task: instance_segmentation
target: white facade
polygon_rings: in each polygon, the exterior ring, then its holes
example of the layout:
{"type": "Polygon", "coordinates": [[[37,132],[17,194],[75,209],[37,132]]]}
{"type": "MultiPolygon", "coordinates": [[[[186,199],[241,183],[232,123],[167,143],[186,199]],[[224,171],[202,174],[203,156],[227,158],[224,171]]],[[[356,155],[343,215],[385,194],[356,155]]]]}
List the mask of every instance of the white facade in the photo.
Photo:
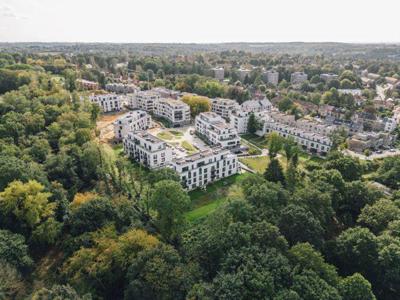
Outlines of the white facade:
{"type": "Polygon", "coordinates": [[[151,91],[159,94],[161,98],[167,98],[178,99],[181,92],[172,90],[162,87],[155,87],[157,88],[153,88],[151,91]]]}
{"type": "Polygon", "coordinates": [[[291,84],[300,84],[309,79],[306,73],[302,72],[295,72],[291,74],[291,84]]]}
{"type": "Polygon", "coordinates": [[[115,137],[117,140],[121,140],[128,135],[128,133],[132,131],[136,131],[145,130],[151,127],[151,116],[144,111],[140,110],[135,110],[137,111],[132,111],[122,116],[116,120],[113,124],[115,137]]]}
{"type": "Polygon", "coordinates": [[[179,100],[165,98],[161,98],[155,101],[154,110],[154,114],[158,116],[162,117],[170,121],[173,126],[178,126],[185,125],[190,123],[190,107],[185,103],[179,100]]]}
{"type": "Polygon", "coordinates": [[[270,101],[266,98],[262,99],[264,100],[249,100],[242,103],[241,108],[242,111],[251,112],[271,111],[272,107],[272,105],[270,101]]]}
{"type": "Polygon", "coordinates": [[[331,80],[338,79],[338,75],[337,74],[329,73],[322,73],[324,74],[320,74],[320,79],[326,82],[327,83],[331,81],[331,80]]]}
{"type": "Polygon", "coordinates": [[[383,119],[384,127],[384,131],[387,132],[391,133],[392,132],[396,129],[397,125],[397,123],[395,119],[393,118],[385,118],[383,119]]]}
{"type": "Polygon", "coordinates": [[[224,68],[220,67],[217,67],[212,69],[214,73],[214,78],[221,81],[224,80],[224,68]]]}
{"type": "Polygon", "coordinates": [[[172,151],[170,147],[163,141],[152,135],[144,131],[138,131],[136,132],[129,132],[127,136],[123,140],[124,152],[138,162],[151,169],[164,167],[170,164],[172,160],[172,151]]]}
{"type": "Polygon", "coordinates": [[[155,107],[155,103],[160,97],[159,93],[152,91],[141,91],[136,93],[134,98],[132,100],[131,105],[132,103],[132,108],[136,107],[140,109],[144,110],[148,112],[153,112],[155,107]]]}
{"type": "Polygon", "coordinates": [[[332,146],[332,142],[329,136],[337,127],[336,126],[321,124],[320,123],[307,120],[295,120],[294,116],[284,114],[277,112],[272,112],[263,116],[262,120],[263,128],[255,133],[261,136],[273,132],[277,132],[280,136],[287,137],[292,137],[302,148],[312,152],[324,155],[330,151],[332,146]]]}
{"type": "Polygon", "coordinates": [[[94,94],[89,96],[89,98],[91,102],[96,104],[102,108],[103,112],[120,111],[122,108],[124,99],[120,96],[113,94],[104,94],[94,95],[94,94]]]}
{"type": "Polygon", "coordinates": [[[223,120],[222,117],[212,112],[204,112],[196,116],[195,123],[195,128],[197,133],[208,142],[213,145],[220,146],[224,148],[232,148],[236,147],[240,145],[240,139],[235,128],[223,120]]]}
{"type": "Polygon", "coordinates": [[[263,78],[266,83],[269,83],[275,85],[275,86],[278,85],[279,79],[279,72],[270,70],[271,71],[267,71],[263,72],[263,78]]]}
{"type": "Polygon", "coordinates": [[[258,120],[262,118],[264,116],[265,112],[259,112],[239,111],[234,111],[230,116],[230,125],[234,127],[238,133],[239,134],[243,134],[248,132],[248,123],[250,116],[252,113],[254,114],[256,119],[258,120]]]}
{"type": "Polygon", "coordinates": [[[238,71],[237,70],[238,74],[240,81],[244,82],[243,81],[245,80],[246,76],[249,76],[251,72],[251,70],[242,68],[241,67],[238,71]]]}
{"type": "Polygon", "coordinates": [[[219,98],[216,98],[211,100],[211,111],[215,113],[226,119],[228,119],[231,113],[239,108],[239,104],[234,100],[228,99],[219,98]]]}
{"type": "Polygon", "coordinates": [[[221,179],[238,173],[240,169],[237,156],[228,150],[219,148],[213,148],[191,155],[178,159],[172,160],[172,167],[180,176],[182,184],[186,189],[191,190],[200,187],[206,186],[206,185],[221,179]]]}

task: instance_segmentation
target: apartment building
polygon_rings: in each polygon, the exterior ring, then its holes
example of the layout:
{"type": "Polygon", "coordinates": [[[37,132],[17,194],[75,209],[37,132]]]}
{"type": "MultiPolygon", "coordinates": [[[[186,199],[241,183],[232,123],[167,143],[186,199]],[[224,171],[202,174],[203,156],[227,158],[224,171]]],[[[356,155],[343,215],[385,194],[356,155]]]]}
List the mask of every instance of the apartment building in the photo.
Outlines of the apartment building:
{"type": "Polygon", "coordinates": [[[262,118],[266,112],[263,111],[259,112],[254,112],[248,111],[238,110],[233,112],[232,112],[229,118],[230,125],[235,128],[238,134],[243,134],[248,132],[248,125],[249,119],[251,114],[254,114],[256,119],[258,120],[262,119],[262,118]]]}
{"type": "Polygon", "coordinates": [[[140,110],[131,111],[117,119],[113,124],[115,139],[120,140],[127,136],[129,132],[134,131],[140,131],[145,130],[151,127],[151,116],[144,111],[140,110]]]}
{"type": "Polygon", "coordinates": [[[144,110],[148,112],[153,112],[155,107],[155,103],[160,97],[159,93],[152,91],[141,91],[136,93],[134,97],[128,102],[129,107],[134,108],[136,107],[142,110],[144,110]]]}
{"type": "Polygon", "coordinates": [[[332,146],[332,142],[328,135],[333,132],[332,131],[336,129],[336,126],[323,124],[308,120],[295,120],[294,116],[284,114],[277,112],[266,114],[261,118],[262,128],[255,133],[260,136],[273,132],[277,132],[281,136],[286,137],[292,137],[296,143],[304,149],[314,153],[324,155],[330,151],[332,146]]]}
{"type": "Polygon", "coordinates": [[[173,160],[171,166],[180,176],[183,187],[190,190],[200,187],[206,186],[206,185],[221,179],[238,173],[240,169],[237,156],[226,149],[224,149],[217,147],[219,148],[213,148],[191,155],[173,160]]]}
{"type": "Polygon", "coordinates": [[[243,81],[245,80],[246,76],[250,76],[251,70],[243,68],[241,68],[237,71],[240,81],[244,82],[243,81]]]}
{"type": "Polygon", "coordinates": [[[179,126],[186,125],[190,123],[190,107],[185,103],[181,101],[170,98],[161,98],[156,100],[154,106],[154,114],[164,118],[171,122],[173,127],[179,126]]]}
{"type": "Polygon", "coordinates": [[[134,93],[138,91],[139,91],[139,89],[136,85],[132,84],[116,83],[108,83],[107,85],[106,83],[105,89],[110,92],[119,93],[121,94],[134,93]]]}
{"type": "Polygon", "coordinates": [[[391,147],[396,138],[388,133],[380,132],[379,133],[373,132],[365,132],[356,134],[346,141],[348,145],[348,149],[357,152],[361,153],[367,149],[376,150],[380,148],[387,148],[391,147]]]}
{"type": "Polygon", "coordinates": [[[240,107],[242,111],[249,112],[254,112],[271,111],[272,109],[272,105],[270,101],[266,98],[265,98],[261,100],[249,100],[242,103],[241,107],[240,107]]]}
{"type": "Polygon", "coordinates": [[[239,108],[239,104],[234,100],[228,99],[219,98],[216,98],[211,100],[211,111],[217,114],[226,119],[228,119],[231,113],[239,108]]]}
{"type": "Polygon", "coordinates": [[[303,83],[303,82],[308,80],[308,77],[306,73],[302,72],[295,72],[291,74],[291,84],[299,84],[303,83]]]}
{"type": "Polygon", "coordinates": [[[222,67],[215,67],[217,68],[213,68],[212,70],[214,73],[214,78],[218,80],[223,81],[224,79],[224,68],[222,67]]]}
{"type": "Polygon", "coordinates": [[[96,82],[91,81],[83,79],[77,79],[76,82],[78,88],[89,90],[98,90],[99,88],[99,84],[96,82]]]}
{"type": "Polygon", "coordinates": [[[172,159],[172,150],[165,142],[158,138],[150,134],[145,131],[137,131],[135,132],[129,132],[123,141],[124,152],[132,158],[138,162],[151,169],[165,167],[171,163],[172,159]]]}
{"type": "Polygon", "coordinates": [[[205,140],[212,145],[219,146],[225,148],[234,148],[240,146],[240,139],[235,128],[231,125],[226,123],[224,119],[219,115],[213,112],[205,112],[198,115],[195,120],[195,125],[196,133],[205,140]]]}
{"type": "Polygon", "coordinates": [[[97,95],[93,94],[89,96],[89,100],[93,103],[97,104],[102,110],[104,113],[115,111],[119,111],[122,109],[124,100],[121,96],[114,94],[101,94],[97,95]]]}
{"type": "Polygon", "coordinates": [[[152,91],[159,94],[161,98],[167,98],[178,99],[181,92],[172,90],[162,87],[157,87],[150,90],[152,91]]]}
{"type": "Polygon", "coordinates": [[[324,74],[320,74],[320,79],[327,83],[333,80],[338,79],[339,76],[337,74],[329,73],[322,73],[324,74]]]}
{"type": "Polygon", "coordinates": [[[279,78],[279,72],[271,70],[267,71],[264,71],[262,74],[263,80],[267,83],[269,83],[276,86],[277,84],[278,86],[279,78]]]}

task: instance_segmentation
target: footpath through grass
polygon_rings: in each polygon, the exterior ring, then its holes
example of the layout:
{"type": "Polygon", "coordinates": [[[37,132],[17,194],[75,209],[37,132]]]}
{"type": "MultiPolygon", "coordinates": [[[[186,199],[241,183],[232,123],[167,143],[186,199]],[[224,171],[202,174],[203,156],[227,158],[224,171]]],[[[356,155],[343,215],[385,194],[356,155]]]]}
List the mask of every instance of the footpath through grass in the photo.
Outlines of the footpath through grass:
{"type": "Polygon", "coordinates": [[[250,174],[248,173],[244,173],[240,174],[237,174],[221,180],[207,186],[206,190],[197,189],[188,193],[191,199],[191,205],[192,209],[186,213],[186,217],[189,222],[193,222],[203,218],[214,211],[218,207],[226,201],[230,197],[240,196],[241,194],[240,182],[250,174]]]}
{"type": "Polygon", "coordinates": [[[265,156],[259,157],[250,157],[246,158],[246,157],[239,158],[240,163],[241,162],[258,173],[263,174],[268,165],[270,160],[269,157],[265,156]]]}

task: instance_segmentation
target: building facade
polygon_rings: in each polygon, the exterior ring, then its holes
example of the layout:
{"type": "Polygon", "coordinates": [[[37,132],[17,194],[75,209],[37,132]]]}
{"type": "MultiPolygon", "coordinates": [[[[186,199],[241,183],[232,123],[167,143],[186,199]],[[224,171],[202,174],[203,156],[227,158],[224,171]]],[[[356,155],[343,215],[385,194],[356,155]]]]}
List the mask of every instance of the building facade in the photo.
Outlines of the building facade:
{"type": "Polygon", "coordinates": [[[324,74],[320,74],[320,79],[327,83],[333,80],[338,79],[339,76],[337,74],[329,73],[322,73],[324,74]]]}
{"type": "Polygon", "coordinates": [[[263,79],[266,83],[269,83],[276,86],[277,84],[278,86],[279,78],[279,72],[270,70],[269,71],[265,71],[262,73],[263,79]]]}
{"type": "Polygon", "coordinates": [[[179,100],[168,98],[161,98],[155,101],[154,110],[154,114],[164,118],[171,122],[172,126],[179,126],[186,125],[190,123],[190,107],[185,103],[179,100]]]}
{"type": "Polygon", "coordinates": [[[302,72],[295,72],[291,74],[291,84],[299,84],[303,83],[303,82],[308,80],[308,77],[306,73],[302,72]]]}
{"type": "Polygon", "coordinates": [[[140,110],[131,111],[117,119],[113,124],[114,132],[115,139],[120,140],[127,136],[129,132],[134,131],[139,131],[146,130],[151,127],[151,116],[144,111],[140,110]]]}
{"type": "Polygon", "coordinates": [[[115,111],[120,111],[122,108],[124,100],[121,96],[113,94],[104,94],[94,95],[94,94],[89,96],[90,101],[93,103],[97,104],[101,108],[104,113],[115,111]]]}
{"type": "Polygon", "coordinates": [[[124,152],[136,161],[151,169],[159,168],[168,166],[172,160],[172,150],[165,142],[158,138],[144,131],[137,131],[135,132],[129,132],[123,140],[124,152]]]}
{"type": "Polygon", "coordinates": [[[211,111],[217,114],[226,119],[228,119],[231,113],[239,108],[239,104],[234,100],[228,99],[219,98],[216,98],[211,100],[211,111]]]}
{"type": "Polygon", "coordinates": [[[152,91],[141,91],[136,93],[131,102],[128,102],[128,104],[131,108],[135,108],[136,107],[142,110],[144,110],[148,112],[154,112],[155,104],[158,99],[160,99],[160,97],[159,93],[152,91]]]}
{"type": "Polygon", "coordinates": [[[121,93],[125,94],[130,93],[135,93],[135,92],[139,91],[139,89],[136,85],[132,84],[116,83],[107,83],[105,87],[107,91],[117,93],[121,93]]]}
{"type": "Polygon", "coordinates": [[[218,148],[213,148],[181,158],[173,160],[171,166],[179,174],[183,187],[188,190],[206,186],[206,185],[224,178],[238,173],[240,169],[237,156],[226,149],[218,148]]]}
{"type": "Polygon", "coordinates": [[[214,73],[214,78],[218,80],[223,81],[224,79],[224,68],[222,67],[215,67],[217,68],[213,68],[212,70],[214,73]]]}
{"type": "Polygon", "coordinates": [[[195,120],[195,125],[196,133],[202,138],[212,145],[219,146],[225,148],[234,148],[240,146],[240,139],[237,132],[235,128],[229,124],[227,124],[223,118],[215,113],[211,112],[205,112],[198,115],[195,120]]]}

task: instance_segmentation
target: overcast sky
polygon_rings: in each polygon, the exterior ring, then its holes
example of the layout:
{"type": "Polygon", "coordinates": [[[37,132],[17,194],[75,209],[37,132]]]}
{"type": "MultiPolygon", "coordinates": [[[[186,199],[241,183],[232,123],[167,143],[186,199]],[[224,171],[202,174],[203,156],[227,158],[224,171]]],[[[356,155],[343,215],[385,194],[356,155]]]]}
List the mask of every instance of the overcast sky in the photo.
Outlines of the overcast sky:
{"type": "Polygon", "coordinates": [[[400,42],[400,0],[337,0],[331,1],[315,0],[143,0],[0,0],[0,41],[5,42],[21,41],[68,42],[193,42],[277,42],[298,41],[381,42],[400,42]]]}

